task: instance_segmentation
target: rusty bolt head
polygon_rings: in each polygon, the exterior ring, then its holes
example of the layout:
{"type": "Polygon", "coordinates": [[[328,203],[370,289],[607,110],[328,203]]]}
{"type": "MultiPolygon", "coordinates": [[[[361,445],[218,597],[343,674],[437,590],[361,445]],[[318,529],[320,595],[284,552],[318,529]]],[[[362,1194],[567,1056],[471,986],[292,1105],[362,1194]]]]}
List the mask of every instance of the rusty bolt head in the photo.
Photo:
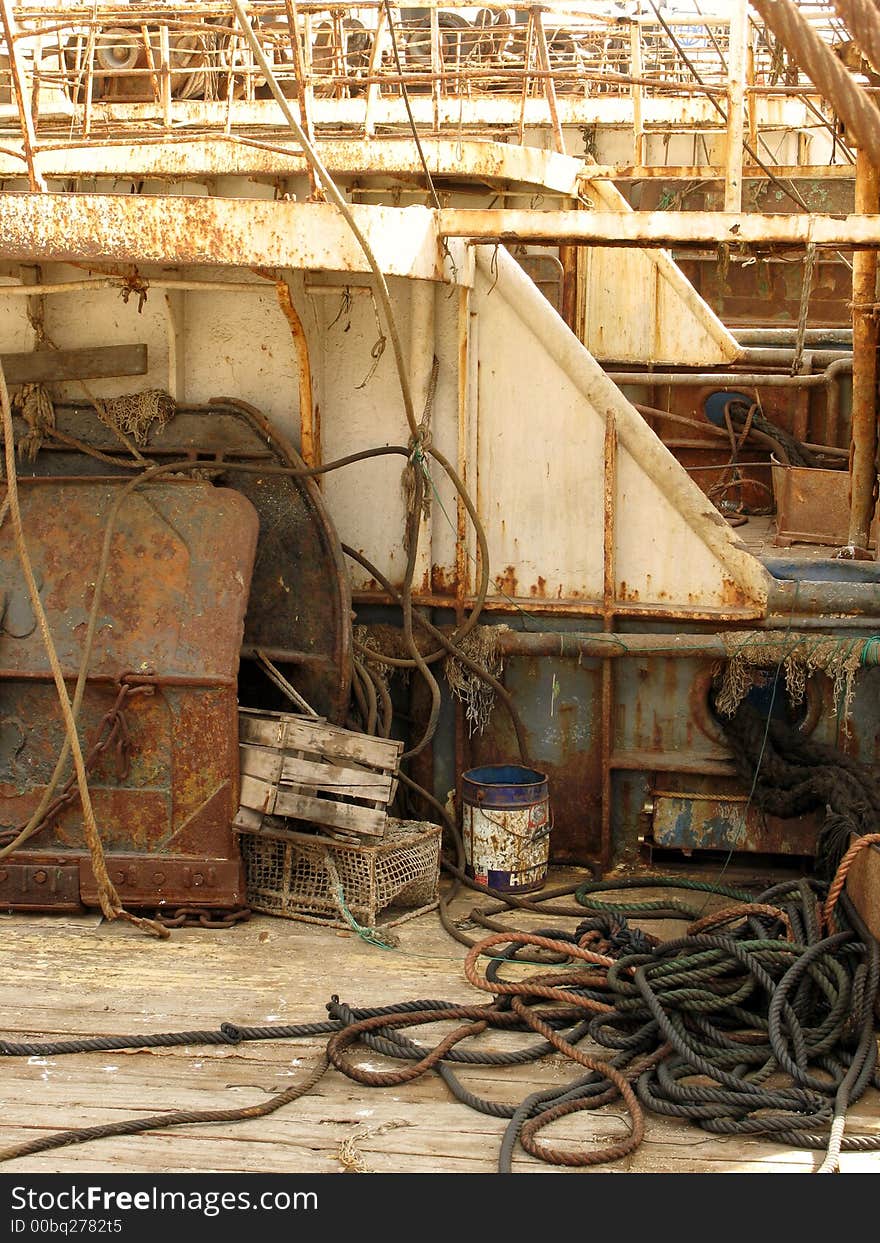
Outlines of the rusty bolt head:
{"type": "Polygon", "coordinates": [[[152,877],[153,882],[158,885],[162,885],[165,881],[165,874],[162,872],[155,872],[152,877]]]}
{"type": "Polygon", "coordinates": [[[204,882],[204,875],[199,872],[195,872],[192,879],[194,886],[201,886],[204,882]]]}
{"type": "Polygon", "coordinates": [[[48,879],[48,875],[46,871],[41,868],[33,873],[33,881],[38,884],[44,884],[48,879]]]}

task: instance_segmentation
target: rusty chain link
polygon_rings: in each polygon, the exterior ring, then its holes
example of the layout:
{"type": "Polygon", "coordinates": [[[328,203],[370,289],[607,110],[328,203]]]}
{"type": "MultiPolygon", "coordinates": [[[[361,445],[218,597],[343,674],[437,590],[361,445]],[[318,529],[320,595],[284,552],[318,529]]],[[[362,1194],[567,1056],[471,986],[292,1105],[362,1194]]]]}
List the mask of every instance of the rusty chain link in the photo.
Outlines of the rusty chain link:
{"type": "Polygon", "coordinates": [[[225,929],[250,921],[252,910],[246,906],[231,909],[203,908],[188,905],[169,909],[157,909],[151,917],[165,928],[201,927],[211,929],[225,929]]]}

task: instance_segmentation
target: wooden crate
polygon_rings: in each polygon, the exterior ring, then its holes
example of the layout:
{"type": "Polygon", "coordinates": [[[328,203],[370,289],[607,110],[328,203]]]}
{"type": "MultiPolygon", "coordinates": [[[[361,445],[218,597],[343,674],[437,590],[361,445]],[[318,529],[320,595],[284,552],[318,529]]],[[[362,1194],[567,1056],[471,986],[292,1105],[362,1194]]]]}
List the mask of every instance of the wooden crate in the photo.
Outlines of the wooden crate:
{"type": "Polygon", "coordinates": [[[314,718],[281,713],[258,713],[242,708],[239,719],[242,812],[236,822],[238,827],[253,829],[264,814],[322,825],[339,833],[368,837],[380,837],[385,829],[388,808],[397,789],[396,771],[404,743],[365,736],[314,718]]]}

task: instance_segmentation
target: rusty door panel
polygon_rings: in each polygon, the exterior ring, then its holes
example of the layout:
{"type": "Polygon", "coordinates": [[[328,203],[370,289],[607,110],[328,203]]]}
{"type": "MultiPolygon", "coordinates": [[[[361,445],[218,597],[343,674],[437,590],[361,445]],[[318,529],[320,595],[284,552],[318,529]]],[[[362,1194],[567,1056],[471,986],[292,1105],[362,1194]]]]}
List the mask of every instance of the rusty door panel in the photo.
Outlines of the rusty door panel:
{"type": "MultiPolygon", "coordinates": [[[[250,503],[237,492],[198,482],[153,483],[124,501],[112,540],[110,566],[99,609],[99,623],[80,718],[80,735],[88,752],[115,705],[120,704],[129,746],[107,748],[92,767],[90,787],[110,873],[124,901],[149,906],[171,901],[233,906],[242,900],[241,865],[230,827],[237,803],[237,667],[257,536],[257,517],[250,503]],[[120,700],[123,683],[132,689],[120,700]]],[[[40,800],[65,737],[62,718],[39,634],[29,621],[9,524],[0,531],[0,583],[18,603],[10,625],[8,604],[0,629],[0,832],[23,824],[40,800]]],[[[22,517],[43,603],[66,678],[72,683],[78,669],[106,523],[122,481],[42,478],[21,480],[22,517]]],[[[78,874],[78,897],[88,905],[98,900],[84,844],[79,801],[76,797],[11,860],[21,870],[0,881],[0,898],[11,906],[41,906],[48,889],[39,874],[61,867],[56,895],[46,905],[70,901],[72,866],[78,874]]]]}

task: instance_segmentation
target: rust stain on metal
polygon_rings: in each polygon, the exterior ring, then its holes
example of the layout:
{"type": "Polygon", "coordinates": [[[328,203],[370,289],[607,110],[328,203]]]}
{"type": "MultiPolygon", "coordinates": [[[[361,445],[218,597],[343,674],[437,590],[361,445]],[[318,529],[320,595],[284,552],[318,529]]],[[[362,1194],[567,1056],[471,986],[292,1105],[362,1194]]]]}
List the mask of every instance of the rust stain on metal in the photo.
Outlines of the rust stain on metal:
{"type": "Polygon", "coordinates": [[[434,594],[455,596],[458,585],[458,578],[456,573],[450,574],[446,567],[436,563],[431,565],[430,578],[430,589],[434,594]]]}
{"type": "Polygon", "coordinates": [[[498,593],[513,597],[518,596],[518,582],[516,574],[516,568],[512,565],[508,565],[500,575],[496,575],[494,579],[495,588],[498,593]]]}

